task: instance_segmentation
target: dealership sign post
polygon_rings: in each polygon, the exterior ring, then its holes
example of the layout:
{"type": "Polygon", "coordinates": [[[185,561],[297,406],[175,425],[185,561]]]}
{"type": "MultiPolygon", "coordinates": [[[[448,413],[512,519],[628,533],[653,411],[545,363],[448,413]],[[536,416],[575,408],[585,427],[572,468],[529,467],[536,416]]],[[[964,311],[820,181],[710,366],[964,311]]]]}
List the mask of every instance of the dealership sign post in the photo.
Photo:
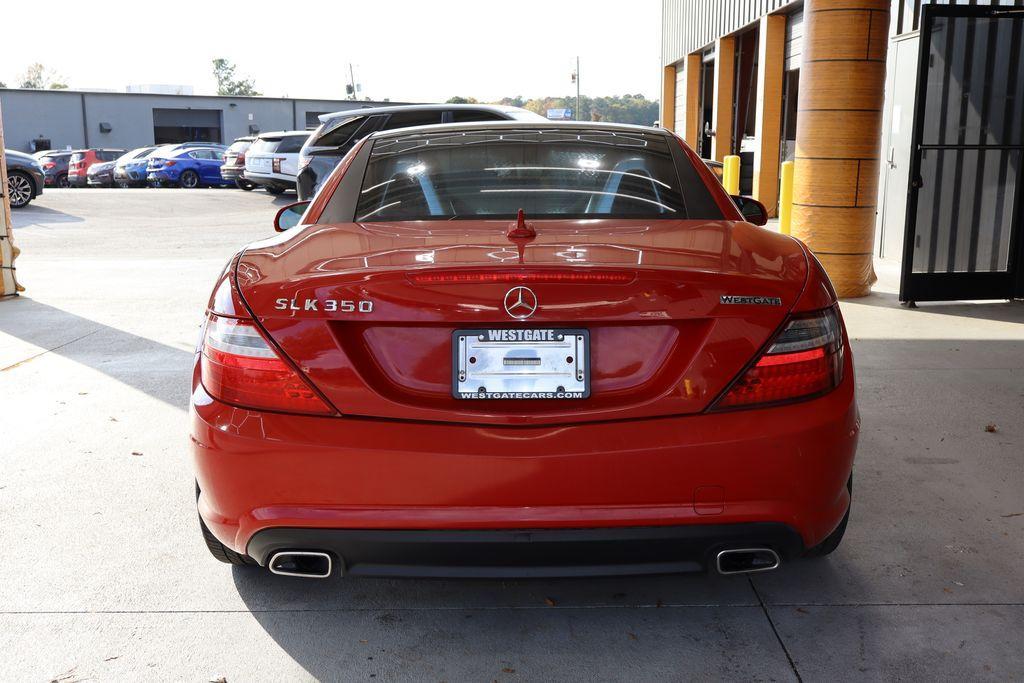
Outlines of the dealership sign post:
{"type": "Polygon", "coordinates": [[[17,251],[13,243],[13,231],[10,202],[8,194],[8,186],[2,116],[2,110],[0,110],[0,193],[2,197],[0,204],[0,296],[14,295],[23,290],[16,282],[15,269],[13,264],[17,251]]]}

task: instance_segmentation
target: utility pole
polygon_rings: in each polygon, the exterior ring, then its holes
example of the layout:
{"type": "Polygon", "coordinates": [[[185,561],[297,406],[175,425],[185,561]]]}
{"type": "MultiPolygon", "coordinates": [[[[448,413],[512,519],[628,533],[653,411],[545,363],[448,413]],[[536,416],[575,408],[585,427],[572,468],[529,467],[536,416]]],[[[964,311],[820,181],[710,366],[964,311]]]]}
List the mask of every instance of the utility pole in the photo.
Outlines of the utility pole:
{"type": "Polygon", "coordinates": [[[350,99],[355,100],[357,99],[356,92],[356,83],[354,77],[354,71],[352,63],[349,63],[350,79],[350,99]]]}
{"type": "Polygon", "coordinates": [[[580,107],[580,74],[579,55],[576,58],[576,68],[572,75],[572,80],[576,85],[577,92],[576,95],[576,105],[575,120],[579,121],[581,116],[580,107]]]}

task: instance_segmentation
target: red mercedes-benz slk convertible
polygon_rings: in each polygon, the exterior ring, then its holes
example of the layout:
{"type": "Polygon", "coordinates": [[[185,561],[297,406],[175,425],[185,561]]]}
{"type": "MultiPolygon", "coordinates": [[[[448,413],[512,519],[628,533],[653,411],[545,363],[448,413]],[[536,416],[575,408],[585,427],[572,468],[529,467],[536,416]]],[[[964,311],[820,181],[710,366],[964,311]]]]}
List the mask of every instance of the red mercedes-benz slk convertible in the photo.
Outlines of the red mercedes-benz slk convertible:
{"type": "Polygon", "coordinates": [[[203,535],[214,556],[226,562],[264,565],[275,573],[314,577],[331,575],[534,576],[678,572],[713,568],[722,573],[768,570],[793,557],[831,553],[842,539],[850,509],[853,460],[859,428],[851,353],[833,289],[818,262],[799,241],[753,225],[765,221],[762,205],[728,195],[696,155],[669,131],[618,125],[499,122],[411,128],[375,134],[352,150],[312,202],[284,207],[276,219],[279,235],[247,246],[228,264],[210,299],[193,373],[191,432],[203,535]]]}

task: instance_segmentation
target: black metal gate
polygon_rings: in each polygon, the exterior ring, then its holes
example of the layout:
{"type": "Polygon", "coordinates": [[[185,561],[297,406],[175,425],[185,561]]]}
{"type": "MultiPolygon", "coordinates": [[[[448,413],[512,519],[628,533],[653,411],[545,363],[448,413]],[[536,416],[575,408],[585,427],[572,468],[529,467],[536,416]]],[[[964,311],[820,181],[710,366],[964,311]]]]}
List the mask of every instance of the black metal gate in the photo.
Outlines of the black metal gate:
{"type": "Polygon", "coordinates": [[[1007,7],[924,5],[921,26],[921,42],[900,300],[905,301],[1024,298],[1024,212],[1022,206],[1024,172],[1024,10],[1007,7]]]}

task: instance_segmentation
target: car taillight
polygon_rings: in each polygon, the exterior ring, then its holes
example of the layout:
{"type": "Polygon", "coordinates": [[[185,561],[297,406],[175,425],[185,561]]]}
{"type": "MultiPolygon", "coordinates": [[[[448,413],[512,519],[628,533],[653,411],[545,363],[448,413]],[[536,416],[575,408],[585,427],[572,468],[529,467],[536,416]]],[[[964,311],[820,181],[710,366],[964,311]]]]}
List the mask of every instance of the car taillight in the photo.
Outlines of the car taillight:
{"type": "Polygon", "coordinates": [[[244,152],[242,153],[238,153],[236,159],[236,164],[240,165],[244,165],[245,159],[245,154],[244,152]]]}
{"type": "Polygon", "coordinates": [[[210,313],[202,343],[201,376],[203,385],[210,394],[221,401],[242,407],[298,413],[323,415],[335,413],[296,371],[278,355],[251,321],[218,316],[210,313]]]}
{"type": "Polygon", "coordinates": [[[272,166],[273,172],[277,173],[281,173],[281,162],[284,160],[281,158],[274,158],[272,162],[272,166]]]}
{"type": "Polygon", "coordinates": [[[43,164],[43,169],[48,170],[53,168],[57,165],[53,162],[47,162],[43,164]]]}
{"type": "Polygon", "coordinates": [[[820,395],[838,386],[842,379],[844,359],[842,329],[835,306],[814,313],[792,318],[754,365],[750,367],[732,385],[724,396],[715,404],[714,409],[733,408],[778,403],[820,395]]]}
{"type": "Polygon", "coordinates": [[[173,160],[168,160],[162,163],[166,167],[174,166],[177,163],[173,160]]]}

